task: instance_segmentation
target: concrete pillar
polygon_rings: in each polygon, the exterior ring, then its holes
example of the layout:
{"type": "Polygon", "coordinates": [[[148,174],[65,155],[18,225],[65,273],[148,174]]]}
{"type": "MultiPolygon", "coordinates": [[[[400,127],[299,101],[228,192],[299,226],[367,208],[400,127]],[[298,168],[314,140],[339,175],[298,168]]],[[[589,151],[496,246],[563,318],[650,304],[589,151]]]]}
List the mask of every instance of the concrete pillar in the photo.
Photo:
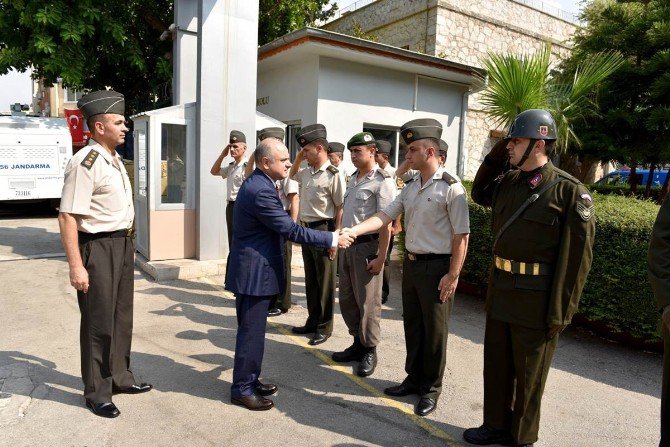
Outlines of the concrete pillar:
{"type": "Polygon", "coordinates": [[[228,141],[229,132],[234,129],[243,131],[252,147],[255,141],[255,110],[257,71],[257,41],[259,0],[198,0],[198,41],[196,133],[196,145],[198,173],[196,194],[198,222],[198,238],[197,257],[201,260],[219,259],[227,257],[228,251],[225,214],[226,199],[224,182],[209,173],[212,164],[228,141]]]}
{"type": "Polygon", "coordinates": [[[173,105],[181,105],[196,101],[197,71],[193,68],[197,67],[198,57],[198,39],[197,35],[198,29],[198,2],[191,0],[175,0],[175,8],[173,54],[173,105]]]}

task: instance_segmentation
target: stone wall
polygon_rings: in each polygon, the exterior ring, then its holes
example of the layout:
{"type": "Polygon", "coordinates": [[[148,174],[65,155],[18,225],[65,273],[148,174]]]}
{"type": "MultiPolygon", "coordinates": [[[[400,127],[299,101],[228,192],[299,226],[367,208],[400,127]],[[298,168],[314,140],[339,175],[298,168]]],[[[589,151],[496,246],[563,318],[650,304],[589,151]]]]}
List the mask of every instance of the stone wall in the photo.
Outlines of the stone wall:
{"type": "MultiPolygon", "coordinates": [[[[481,60],[488,52],[521,54],[534,52],[542,48],[546,41],[551,43],[554,63],[570,53],[570,39],[576,28],[574,24],[511,0],[386,0],[380,0],[346,14],[339,19],[325,25],[325,29],[355,36],[357,29],[373,36],[379,42],[444,58],[448,60],[481,68],[481,60]]],[[[486,116],[478,102],[478,94],[474,94],[469,101],[466,136],[464,148],[467,154],[465,178],[472,179],[479,165],[494,143],[489,134],[496,127],[486,116]]]]}

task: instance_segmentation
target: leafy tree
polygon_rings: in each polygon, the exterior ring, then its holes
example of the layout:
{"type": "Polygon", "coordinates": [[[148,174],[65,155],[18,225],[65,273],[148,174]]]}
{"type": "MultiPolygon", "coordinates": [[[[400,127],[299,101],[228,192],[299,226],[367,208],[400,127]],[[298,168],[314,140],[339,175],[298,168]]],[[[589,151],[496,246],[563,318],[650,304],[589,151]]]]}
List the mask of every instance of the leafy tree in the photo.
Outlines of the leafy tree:
{"type": "Polygon", "coordinates": [[[482,94],[482,100],[486,113],[494,119],[499,126],[508,127],[519,112],[534,108],[546,109],[551,112],[557,124],[558,138],[556,149],[559,154],[565,154],[569,147],[580,144],[580,139],[574,128],[575,122],[582,117],[595,112],[596,105],[592,94],[597,85],[614,72],[621,64],[620,57],[610,52],[593,53],[588,59],[583,59],[568,72],[551,71],[551,48],[547,45],[540,51],[533,54],[522,55],[490,53],[483,61],[483,66],[488,72],[488,87],[482,94]]]}
{"type": "Polygon", "coordinates": [[[311,26],[319,22],[323,22],[334,15],[337,9],[337,4],[329,6],[330,0],[260,0],[259,7],[259,44],[262,45],[282,36],[287,33],[307,26],[311,26]]]}
{"type": "MultiPolygon", "coordinates": [[[[602,113],[576,125],[584,133],[582,151],[631,165],[632,169],[641,164],[654,167],[670,162],[670,0],[634,1],[594,0],[584,9],[583,18],[588,24],[576,34],[573,56],[565,65],[574,64],[606,49],[614,50],[623,57],[624,64],[603,82],[598,94],[602,113]]],[[[647,196],[651,185],[650,181],[647,186],[647,196]]],[[[634,191],[636,185],[634,181],[631,186],[634,191]]],[[[629,179],[634,180],[637,176],[631,175],[629,179]]]]}
{"type": "MultiPolygon", "coordinates": [[[[80,89],[96,89],[111,87],[126,94],[128,114],[169,104],[172,72],[172,43],[170,39],[162,41],[158,38],[174,20],[173,0],[127,0],[123,2],[103,2],[90,0],[0,0],[0,74],[4,74],[13,68],[23,71],[32,66],[34,79],[40,79],[46,85],[53,85],[59,77],[65,87],[80,89]]],[[[259,29],[259,43],[266,43],[286,33],[331,17],[336,9],[336,5],[324,10],[330,0],[260,0],[259,29]]]]}

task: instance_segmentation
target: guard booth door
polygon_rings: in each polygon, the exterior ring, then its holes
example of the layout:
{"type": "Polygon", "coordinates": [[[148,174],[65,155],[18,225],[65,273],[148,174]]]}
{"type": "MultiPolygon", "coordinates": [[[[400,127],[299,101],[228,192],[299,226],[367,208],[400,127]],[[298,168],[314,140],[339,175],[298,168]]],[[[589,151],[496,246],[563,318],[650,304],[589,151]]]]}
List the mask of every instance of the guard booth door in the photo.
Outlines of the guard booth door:
{"type": "Polygon", "coordinates": [[[194,116],[195,108],[190,104],[151,111],[132,118],[135,122],[136,190],[136,210],[137,250],[150,261],[191,258],[196,256],[195,174],[195,135],[194,116]]]}

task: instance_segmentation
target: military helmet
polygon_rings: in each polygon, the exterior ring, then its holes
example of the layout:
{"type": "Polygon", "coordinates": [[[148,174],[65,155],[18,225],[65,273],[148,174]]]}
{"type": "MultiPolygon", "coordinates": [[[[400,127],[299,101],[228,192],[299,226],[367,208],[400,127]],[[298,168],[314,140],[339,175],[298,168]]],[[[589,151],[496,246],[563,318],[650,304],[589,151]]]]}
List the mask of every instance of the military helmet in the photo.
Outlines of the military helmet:
{"type": "Polygon", "coordinates": [[[518,114],[515,118],[505,139],[518,138],[526,138],[540,140],[557,140],[556,122],[548,111],[540,109],[528,109],[518,114]]]}

